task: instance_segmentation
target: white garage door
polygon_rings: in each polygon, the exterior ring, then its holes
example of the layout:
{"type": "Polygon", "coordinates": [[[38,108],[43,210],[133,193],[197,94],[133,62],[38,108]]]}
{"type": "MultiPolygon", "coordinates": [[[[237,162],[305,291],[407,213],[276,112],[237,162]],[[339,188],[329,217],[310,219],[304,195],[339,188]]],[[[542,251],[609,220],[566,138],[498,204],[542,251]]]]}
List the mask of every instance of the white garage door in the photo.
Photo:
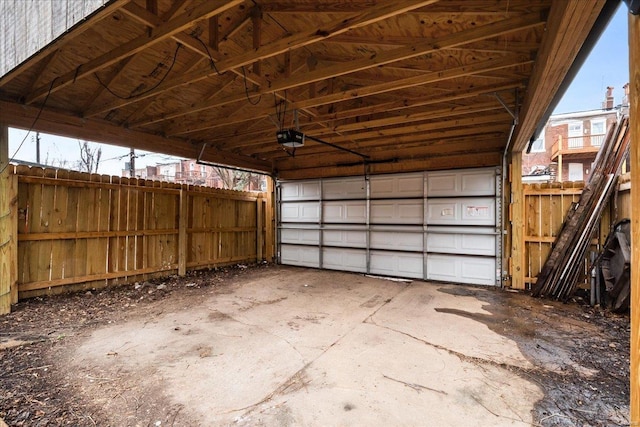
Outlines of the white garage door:
{"type": "Polygon", "coordinates": [[[433,172],[357,177],[299,181],[282,181],[278,183],[278,216],[279,262],[284,264],[403,277],[473,284],[494,285],[499,284],[500,271],[499,206],[499,173],[493,168],[433,172]]]}

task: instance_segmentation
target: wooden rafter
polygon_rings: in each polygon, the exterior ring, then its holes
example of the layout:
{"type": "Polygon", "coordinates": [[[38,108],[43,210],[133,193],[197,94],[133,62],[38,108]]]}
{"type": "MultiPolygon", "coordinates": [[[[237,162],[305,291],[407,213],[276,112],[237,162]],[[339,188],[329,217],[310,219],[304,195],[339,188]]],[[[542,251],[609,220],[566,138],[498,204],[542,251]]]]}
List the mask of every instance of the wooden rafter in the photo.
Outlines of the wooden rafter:
{"type": "MultiPolygon", "coordinates": [[[[293,49],[301,48],[332,36],[344,33],[359,27],[368,25],[428,4],[433,3],[438,0],[406,0],[388,5],[379,6],[372,10],[366,10],[346,18],[335,21],[326,25],[321,29],[315,29],[296,35],[283,38],[266,45],[255,51],[251,51],[217,63],[217,69],[220,73],[251,64],[256,61],[272,57],[293,49]]],[[[118,100],[102,106],[99,110],[94,110],[87,114],[92,115],[118,108],[187,84],[196,82],[217,73],[212,70],[203,70],[190,73],[168,80],[153,90],[149,91],[143,96],[128,100],[118,100]]]]}
{"type": "MultiPolygon", "coordinates": [[[[537,0],[511,0],[507,2],[497,2],[499,1],[488,2],[481,0],[450,0],[417,10],[415,12],[434,13],[473,13],[474,15],[503,13],[529,11],[533,8],[544,6],[544,2],[537,0]]],[[[371,0],[352,0],[348,2],[340,1],[318,3],[312,2],[304,2],[304,3],[281,1],[269,1],[262,7],[265,12],[289,14],[292,13],[305,13],[324,12],[347,13],[373,7],[379,4],[379,1],[371,0]]]]}
{"type": "MultiPolygon", "coordinates": [[[[201,147],[187,143],[183,140],[172,139],[124,128],[103,120],[93,119],[84,119],[76,116],[45,110],[40,113],[38,108],[0,101],[0,108],[3,113],[3,118],[10,122],[17,127],[28,128],[34,124],[34,118],[40,114],[32,129],[49,133],[90,140],[151,151],[158,151],[168,154],[188,158],[197,158],[201,147]]],[[[265,171],[270,171],[271,163],[247,156],[212,149],[207,151],[204,160],[236,165],[247,168],[265,171]]]]}
{"type": "MultiPolygon", "coordinates": [[[[436,40],[405,47],[382,53],[373,58],[364,58],[360,60],[322,68],[315,71],[289,77],[273,83],[267,88],[262,90],[257,94],[265,94],[284,90],[333,77],[371,68],[389,63],[419,56],[445,48],[464,44],[501,34],[517,31],[541,24],[539,14],[521,16],[497,22],[469,30],[465,30],[436,40]]],[[[197,103],[187,109],[160,116],[150,118],[135,125],[141,126],[181,116],[235,102],[243,99],[245,93],[238,93],[225,98],[197,103]]],[[[326,103],[335,102],[348,97],[348,93],[327,94],[326,103]]],[[[299,102],[296,108],[304,108],[314,106],[299,102]]],[[[111,105],[112,108],[128,102],[120,100],[111,105]]],[[[504,68],[492,63],[497,69],[504,68]]],[[[528,58],[524,63],[532,61],[528,58]]],[[[434,75],[432,79],[438,77],[434,75]]],[[[468,66],[472,68],[476,66],[468,66]]]]}
{"type": "MultiPolygon", "coordinates": [[[[379,103],[363,107],[346,109],[338,112],[320,115],[313,118],[313,123],[325,123],[331,127],[333,122],[350,118],[370,116],[374,114],[385,113],[447,102],[452,102],[475,97],[524,87],[523,83],[518,82],[504,84],[484,86],[455,92],[451,94],[429,97],[424,97],[379,103]]],[[[202,130],[219,128],[234,123],[254,122],[259,115],[266,117],[264,112],[249,111],[241,111],[228,120],[222,121],[198,121],[195,125],[192,123],[170,128],[166,130],[168,136],[182,135],[202,130]]]]}
{"type": "Polygon", "coordinates": [[[579,48],[574,41],[585,39],[605,4],[607,0],[597,0],[586,2],[579,0],[568,0],[552,3],[546,32],[538,55],[539,59],[534,67],[529,85],[532,89],[528,91],[521,111],[521,119],[515,130],[513,148],[516,152],[524,150],[541,118],[568,71],[569,65],[577,55],[579,48]]]}
{"type": "Polygon", "coordinates": [[[192,26],[194,22],[211,17],[237,5],[243,0],[229,0],[227,1],[214,1],[206,2],[192,10],[170,21],[143,35],[113,49],[105,54],[93,59],[71,71],[55,79],[49,84],[42,86],[31,93],[26,97],[25,101],[28,105],[50,93],[54,93],[67,86],[77,80],[85,77],[99,70],[109,66],[148,47],[160,42],[192,26]]]}
{"type": "Polygon", "coordinates": [[[299,101],[294,104],[294,108],[303,108],[312,106],[323,105],[368,96],[424,85],[450,79],[457,78],[504,68],[508,68],[531,63],[531,59],[522,59],[515,61],[511,58],[498,58],[480,62],[474,63],[441,71],[436,71],[426,74],[412,77],[404,79],[396,80],[360,88],[338,92],[308,100],[299,101]]]}
{"type": "MultiPolygon", "coordinates": [[[[457,168],[492,166],[498,165],[501,160],[502,153],[498,150],[491,152],[436,156],[429,156],[397,162],[378,163],[369,165],[369,174],[376,174],[414,171],[433,170],[441,170],[457,168]]],[[[354,162],[348,165],[338,165],[314,167],[310,168],[301,168],[289,170],[279,170],[280,163],[276,163],[276,169],[278,172],[278,177],[282,179],[304,179],[310,177],[333,177],[338,176],[361,175],[363,172],[363,163],[354,162]]]]}
{"type": "MultiPolygon", "coordinates": [[[[370,129],[353,132],[343,136],[336,136],[326,131],[313,132],[313,136],[318,137],[332,143],[350,143],[370,139],[374,139],[386,137],[394,137],[408,134],[433,131],[445,129],[452,127],[476,126],[491,123],[510,123],[509,116],[505,111],[492,114],[485,114],[475,117],[455,117],[450,120],[444,120],[416,122],[410,125],[402,124],[400,126],[370,129]]],[[[244,131],[231,134],[220,133],[210,141],[213,143],[230,143],[245,138],[254,137],[264,132],[257,132],[244,131]]],[[[273,134],[269,134],[267,137],[273,139],[273,134]]],[[[306,128],[305,132],[312,134],[306,128]]]]}
{"type": "MultiPolygon", "coordinates": [[[[189,0],[176,1],[171,9],[166,12],[153,25],[149,20],[153,21],[157,19],[155,17],[158,13],[157,0],[147,0],[147,6],[146,10],[139,7],[134,4],[130,3],[121,9],[126,12],[130,12],[133,17],[138,18],[139,14],[143,13],[152,17],[143,22],[151,28],[174,18],[180,10],[180,6],[184,6],[189,0]],[[137,14],[134,12],[138,10],[137,14]]],[[[97,89],[88,100],[84,107],[81,111],[83,112],[89,109],[94,103],[120,75],[124,73],[129,64],[138,56],[133,55],[121,61],[107,78],[102,80],[103,84],[97,89]]],[[[135,113],[139,114],[148,108],[148,106],[140,106],[135,113]]]]}
{"type": "MultiPolygon", "coordinates": [[[[491,137],[504,142],[505,135],[508,129],[505,123],[496,124],[491,122],[491,124],[474,126],[472,130],[465,128],[449,130],[434,130],[427,133],[420,133],[398,136],[373,139],[359,142],[355,144],[344,144],[345,147],[355,150],[365,150],[369,153],[381,147],[392,145],[399,150],[418,144],[423,145],[428,145],[437,141],[448,140],[454,138],[460,140],[467,138],[471,140],[480,137],[491,137]]],[[[278,147],[271,141],[260,145],[254,150],[266,159],[275,159],[280,157],[278,147]]],[[[299,153],[299,155],[317,155],[321,153],[324,148],[320,146],[306,147],[304,151],[299,153]]]]}

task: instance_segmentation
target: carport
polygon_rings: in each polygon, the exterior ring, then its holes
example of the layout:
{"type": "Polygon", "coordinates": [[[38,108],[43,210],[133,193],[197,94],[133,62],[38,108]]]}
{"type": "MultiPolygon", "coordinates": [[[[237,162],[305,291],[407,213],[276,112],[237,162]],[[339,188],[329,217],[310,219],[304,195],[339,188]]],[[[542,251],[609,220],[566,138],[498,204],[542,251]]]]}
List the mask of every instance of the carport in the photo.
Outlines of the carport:
{"type": "MultiPolygon", "coordinates": [[[[1,185],[0,292],[6,306],[17,298],[17,231],[7,221],[15,210],[8,164],[8,126],[17,127],[180,156],[267,174],[275,178],[276,220],[271,224],[279,262],[333,269],[493,285],[524,289],[521,240],[523,228],[520,156],[534,136],[617,5],[617,1],[436,0],[391,2],[363,1],[303,1],[90,0],[38,8],[39,3],[18,2],[2,8],[4,74],[0,79],[0,151],[1,185]],[[480,270],[482,281],[473,280],[480,270]]],[[[630,14],[631,116],[638,113],[640,20],[630,14]]],[[[632,424],[640,419],[638,373],[638,293],[634,291],[631,362],[632,424]]],[[[631,168],[634,198],[638,190],[638,123],[633,121],[631,168]]],[[[634,243],[638,235],[637,218],[633,218],[634,243]]],[[[634,244],[634,266],[640,254],[634,244]]]]}

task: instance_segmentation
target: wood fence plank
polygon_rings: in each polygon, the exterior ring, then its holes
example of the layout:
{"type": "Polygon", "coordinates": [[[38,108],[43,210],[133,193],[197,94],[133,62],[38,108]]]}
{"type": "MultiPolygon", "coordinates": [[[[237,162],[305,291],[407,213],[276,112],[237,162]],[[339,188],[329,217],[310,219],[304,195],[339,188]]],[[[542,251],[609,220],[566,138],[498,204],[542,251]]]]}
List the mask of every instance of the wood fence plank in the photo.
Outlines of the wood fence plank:
{"type": "Polygon", "coordinates": [[[9,144],[8,127],[0,122],[0,314],[8,314],[11,310],[11,305],[17,302],[17,274],[18,256],[17,235],[18,221],[17,210],[18,206],[16,182],[12,167],[9,163],[9,144]]]}
{"type": "Polygon", "coordinates": [[[94,286],[102,286],[132,279],[141,280],[193,268],[201,268],[240,262],[253,262],[272,243],[264,242],[267,234],[264,225],[266,201],[272,203],[268,195],[175,185],[159,182],[32,168],[25,168],[17,180],[21,189],[18,204],[21,212],[18,235],[20,259],[26,260],[19,281],[20,294],[32,296],[45,292],[49,293],[62,286],[78,289],[94,286]],[[48,256],[39,256],[40,251],[47,251],[47,245],[53,245],[48,256]],[[50,272],[46,278],[40,273],[46,265],[50,272]],[[46,264],[31,266],[35,259],[46,264]]]}

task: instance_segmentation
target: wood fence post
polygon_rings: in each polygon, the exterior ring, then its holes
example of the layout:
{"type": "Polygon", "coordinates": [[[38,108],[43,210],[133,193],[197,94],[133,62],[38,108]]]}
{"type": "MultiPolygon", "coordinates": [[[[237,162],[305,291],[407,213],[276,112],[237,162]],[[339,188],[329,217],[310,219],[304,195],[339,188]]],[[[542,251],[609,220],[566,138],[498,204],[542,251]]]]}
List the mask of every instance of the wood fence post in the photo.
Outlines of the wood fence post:
{"type": "Polygon", "coordinates": [[[180,190],[179,198],[179,202],[178,247],[178,275],[182,276],[186,275],[187,253],[187,227],[189,211],[188,206],[189,195],[184,185],[180,190]]]}
{"type": "Polygon", "coordinates": [[[263,261],[264,228],[263,217],[263,196],[261,193],[256,200],[256,251],[256,262],[263,261]]]}
{"type": "MultiPolygon", "coordinates": [[[[631,243],[632,247],[631,272],[631,312],[630,379],[630,409],[631,417],[630,426],[640,426],[640,276],[640,272],[637,267],[640,263],[640,219],[637,209],[631,208],[631,243]]],[[[631,172],[631,206],[639,206],[640,202],[640,85],[640,15],[633,15],[629,12],[629,39],[630,113],[629,111],[631,137],[630,141],[631,151],[629,159],[631,172]]]]}
{"type": "Polygon", "coordinates": [[[17,269],[18,263],[17,258],[18,254],[17,245],[17,178],[11,171],[8,145],[9,141],[7,125],[0,123],[0,314],[6,314],[10,312],[12,304],[17,303],[17,269]]]}
{"type": "Polygon", "coordinates": [[[510,209],[511,231],[511,284],[514,289],[525,289],[524,276],[525,276],[524,255],[524,200],[522,180],[522,152],[512,152],[511,157],[510,179],[511,183],[511,200],[510,209]]]}
{"type": "Polygon", "coordinates": [[[265,214],[265,242],[266,242],[265,259],[269,262],[273,262],[275,255],[275,223],[274,219],[275,207],[275,200],[274,179],[270,177],[266,177],[267,184],[265,214]]]}

